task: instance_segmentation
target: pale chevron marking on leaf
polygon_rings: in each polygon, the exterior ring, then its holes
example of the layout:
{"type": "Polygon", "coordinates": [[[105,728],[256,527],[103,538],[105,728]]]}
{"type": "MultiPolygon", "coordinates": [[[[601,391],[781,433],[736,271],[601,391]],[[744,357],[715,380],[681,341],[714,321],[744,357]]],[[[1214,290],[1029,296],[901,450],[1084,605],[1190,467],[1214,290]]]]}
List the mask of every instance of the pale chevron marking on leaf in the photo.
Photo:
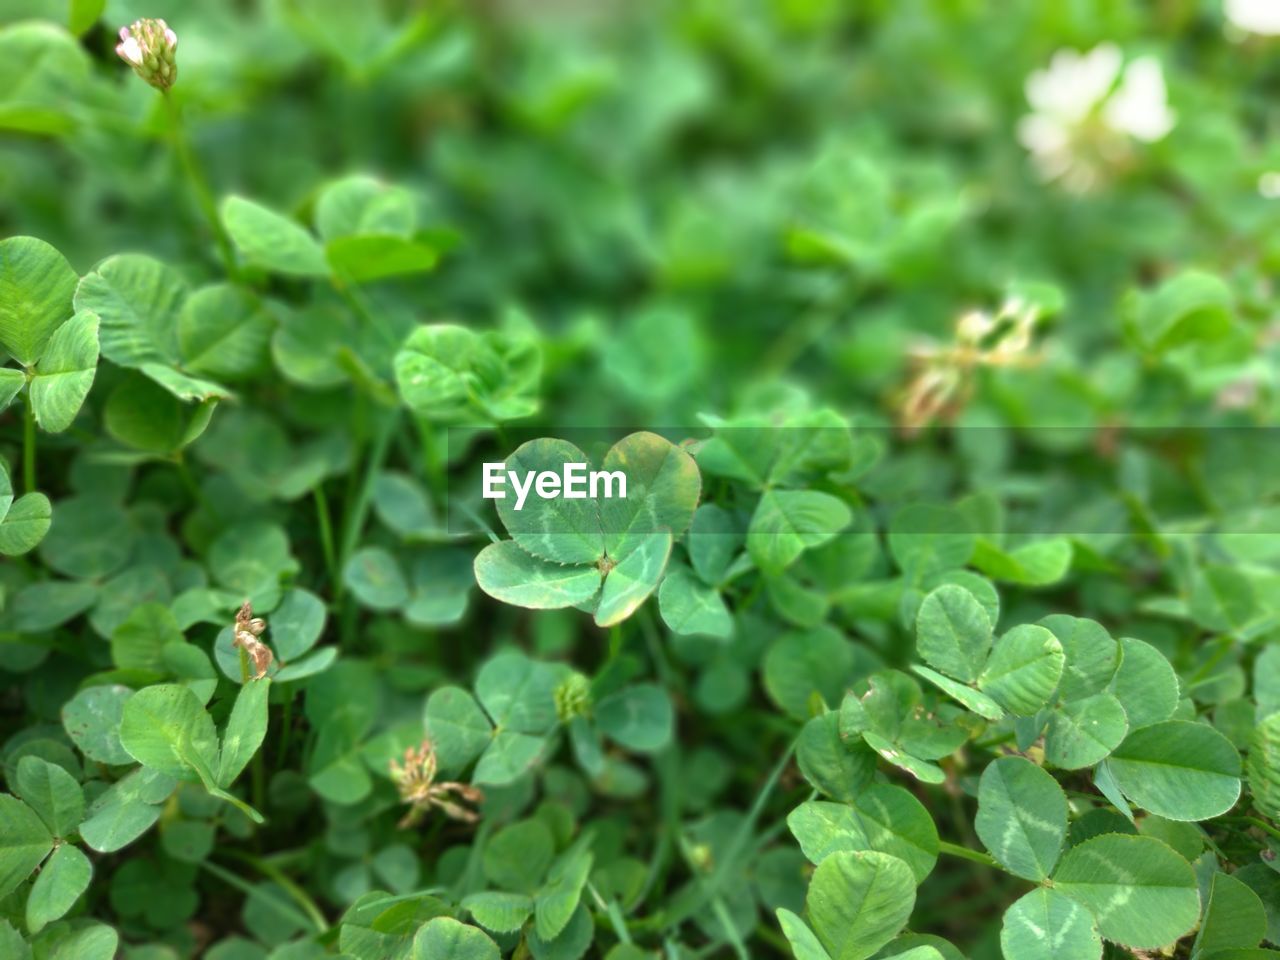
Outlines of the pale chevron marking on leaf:
{"type": "MultiPolygon", "coordinates": [[[[1060,933],[1056,939],[1049,937],[1045,928],[1035,923],[1026,912],[1020,911],[1013,917],[1014,921],[1023,925],[1038,942],[1048,942],[1051,948],[1058,946],[1062,943],[1064,934],[1060,933]]],[[[1045,914],[1046,927],[1049,922],[1048,909],[1046,905],[1045,914]]]]}
{"type": "Polygon", "coordinates": [[[1061,796],[1061,792],[1047,775],[1023,759],[1005,758],[992,764],[984,775],[980,796],[980,818],[980,832],[1001,861],[1008,865],[1020,864],[1025,854],[1034,865],[1034,871],[1040,879],[1051,869],[1058,856],[1065,828],[1065,801],[1061,796]],[[1063,822],[1057,823],[1048,819],[1033,807],[1047,802],[1052,809],[1055,799],[1062,803],[1063,822]],[[1047,785],[1040,780],[1047,781],[1051,794],[1047,798],[1042,794],[1047,785]],[[1037,843],[1033,836],[1044,838],[1048,843],[1037,843]],[[993,815],[998,815],[997,822],[993,822],[993,815]]]}
{"type": "Polygon", "coordinates": [[[1109,859],[1090,848],[1080,848],[1076,856],[1096,865],[1100,876],[1107,878],[1090,884],[1100,886],[1120,886],[1100,909],[1095,912],[1097,919],[1101,922],[1132,900],[1138,877],[1109,859]]]}
{"type": "Polygon", "coordinates": [[[877,833],[881,835],[888,834],[927,855],[936,855],[936,851],[931,851],[919,844],[915,839],[893,829],[893,814],[889,807],[879,798],[865,792],[857,798],[853,810],[857,824],[869,841],[873,840],[877,833]],[[878,830],[868,829],[867,824],[868,819],[878,830]]]}
{"type": "Polygon", "coordinates": [[[1077,926],[1084,926],[1088,931],[1093,925],[1088,919],[1088,912],[1077,908],[1070,913],[1066,923],[1061,926],[1056,937],[1050,940],[1050,946],[1055,949],[1059,948],[1066,942],[1068,934],[1072,932],[1077,926]]]}
{"type": "Polygon", "coordinates": [[[1059,839],[1059,830],[1051,823],[1026,811],[1020,807],[1015,806],[1013,815],[1007,822],[1001,838],[1001,861],[1008,862],[1010,852],[1016,840],[1015,834],[1020,834],[1026,845],[1034,851],[1035,847],[1028,834],[1028,828],[1033,828],[1049,837],[1059,839]]]}
{"type": "Polygon", "coordinates": [[[1049,901],[1044,901],[1044,926],[1037,925],[1026,911],[1018,911],[1012,918],[1015,923],[1020,923],[1038,941],[1046,944],[1053,951],[1059,950],[1068,940],[1070,934],[1085,921],[1087,914],[1080,910],[1072,910],[1065,919],[1051,916],[1051,905],[1049,901]],[[1057,920],[1056,929],[1051,933],[1049,928],[1055,927],[1055,919],[1057,920]]]}

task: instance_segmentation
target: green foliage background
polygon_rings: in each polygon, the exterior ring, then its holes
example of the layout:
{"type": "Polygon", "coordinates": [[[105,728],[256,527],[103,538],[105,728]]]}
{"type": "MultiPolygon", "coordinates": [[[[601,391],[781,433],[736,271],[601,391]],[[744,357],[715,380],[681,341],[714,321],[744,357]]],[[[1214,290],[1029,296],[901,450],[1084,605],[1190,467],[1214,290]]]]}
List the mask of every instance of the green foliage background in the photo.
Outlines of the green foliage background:
{"type": "Polygon", "coordinates": [[[1280,955],[1280,459],[1276,452],[1280,40],[1229,25],[1218,1],[546,0],[5,0],[0,17],[0,957],[465,960],[700,958],[1097,960],[1104,957],[1252,960],[1280,955]],[[1122,67],[1068,129],[1069,174],[1051,179],[1025,145],[1037,72],[1106,43],[1125,66],[1156,62],[1167,86],[1168,134],[1132,137],[1106,110],[1130,75],[1122,67]],[[589,458],[645,472],[643,519],[531,504],[527,516],[479,500],[482,461],[536,466],[589,458]],[[176,85],[159,93],[116,57],[117,29],[141,17],[164,17],[178,34],[176,85]]]}

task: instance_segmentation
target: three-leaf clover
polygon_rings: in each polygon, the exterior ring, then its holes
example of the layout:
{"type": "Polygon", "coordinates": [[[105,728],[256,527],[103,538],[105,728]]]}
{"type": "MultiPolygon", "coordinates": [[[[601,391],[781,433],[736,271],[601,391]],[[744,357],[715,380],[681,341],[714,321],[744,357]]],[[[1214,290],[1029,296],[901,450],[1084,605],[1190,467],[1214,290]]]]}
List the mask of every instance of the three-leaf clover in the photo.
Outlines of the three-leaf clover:
{"type": "MultiPolygon", "coordinates": [[[[675,538],[688,528],[698,501],[701,483],[697,466],[685,451],[656,434],[641,432],[622,439],[606,453],[600,467],[607,472],[621,471],[626,477],[626,497],[574,499],[530,496],[519,511],[512,496],[497,500],[498,512],[512,539],[488,545],[477,557],[474,565],[477,582],[487,594],[505,602],[540,610],[573,606],[592,611],[597,625],[610,626],[628,618],[660,584],[675,538]]],[[[542,439],[523,444],[506,460],[506,469],[532,475],[546,470],[562,474],[566,463],[590,464],[587,454],[565,441],[542,439]]]]}

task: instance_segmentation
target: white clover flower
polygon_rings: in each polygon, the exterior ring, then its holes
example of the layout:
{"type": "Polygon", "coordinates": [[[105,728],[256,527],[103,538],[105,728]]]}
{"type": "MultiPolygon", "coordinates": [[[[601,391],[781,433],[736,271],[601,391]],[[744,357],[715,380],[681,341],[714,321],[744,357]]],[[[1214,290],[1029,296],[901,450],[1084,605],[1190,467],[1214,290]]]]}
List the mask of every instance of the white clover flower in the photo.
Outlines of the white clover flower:
{"type": "Polygon", "coordinates": [[[1119,88],[1108,98],[1104,107],[1104,118],[1111,127],[1144,142],[1155,142],[1165,137],[1175,125],[1175,115],[1167,106],[1167,93],[1163,74],[1159,61],[1153,57],[1145,56],[1134,60],[1126,67],[1119,88]]]}
{"type": "Polygon", "coordinates": [[[1103,44],[1084,54],[1069,49],[1056,52],[1046,70],[1035,71],[1026,82],[1026,96],[1034,111],[1019,121],[1018,140],[1031,152],[1033,161],[1044,179],[1058,180],[1077,193],[1089,189],[1113,170],[1123,166],[1131,154],[1132,141],[1154,142],[1169,134],[1176,116],[1168,107],[1166,86],[1159,62],[1152,57],[1138,57],[1125,66],[1121,51],[1113,44],[1103,44]]]}
{"type": "Polygon", "coordinates": [[[118,55],[133,67],[141,67],[143,63],[143,55],[139,43],[127,27],[122,27],[120,31],[121,43],[115,48],[118,55]]]}
{"type": "Polygon", "coordinates": [[[1280,35],[1280,3],[1275,0],[1224,0],[1224,13],[1229,24],[1239,30],[1260,35],[1280,35]]]}
{"type": "Polygon", "coordinates": [[[168,90],[176,79],[176,52],[178,41],[176,33],[161,19],[140,19],[130,26],[119,29],[120,42],[116,48],[117,54],[132,67],[139,77],[152,86],[162,90],[168,90]]]}

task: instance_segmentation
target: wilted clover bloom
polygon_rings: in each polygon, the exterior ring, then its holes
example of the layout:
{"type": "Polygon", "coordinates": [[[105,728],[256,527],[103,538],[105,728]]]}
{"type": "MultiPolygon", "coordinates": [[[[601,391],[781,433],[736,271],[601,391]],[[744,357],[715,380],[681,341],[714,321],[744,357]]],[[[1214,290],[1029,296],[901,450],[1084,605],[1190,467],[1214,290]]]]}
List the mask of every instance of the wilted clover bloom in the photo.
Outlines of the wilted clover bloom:
{"type": "Polygon", "coordinates": [[[1018,135],[1044,179],[1057,180],[1075,193],[1088,190],[1131,161],[1134,141],[1156,142],[1168,134],[1176,119],[1168,104],[1162,67],[1154,57],[1139,57],[1124,65],[1122,52],[1113,44],[1103,44],[1084,54],[1069,49],[1056,52],[1047,69],[1034,72],[1026,81],[1026,96],[1034,111],[1019,122],[1018,135]]]}
{"type": "Polygon", "coordinates": [[[464,804],[478,805],[484,801],[483,793],[475,787],[457,782],[436,782],[437,760],[434,745],[428,740],[424,740],[419,748],[410,747],[405,750],[403,763],[391,760],[389,765],[391,778],[396,786],[402,801],[409,805],[409,810],[400,822],[401,829],[412,826],[431,808],[437,808],[451,819],[474,824],[479,818],[479,814],[464,804]]]}
{"type": "Polygon", "coordinates": [[[898,421],[908,431],[920,430],[936,420],[956,416],[967,402],[975,372],[981,367],[1002,368],[1033,366],[1039,359],[1032,351],[1034,331],[1041,315],[1040,307],[1017,297],[1009,297],[995,315],[982,311],[970,311],[957,319],[953,341],[944,345],[921,343],[912,350],[914,375],[898,400],[898,421]]]}
{"type": "Polygon", "coordinates": [[[176,61],[177,35],[162,19],[140,19],[128,27],[122,27],[119,34],[121,41],[115,49],[120,57],[130,64],[138,76],[155,88],[166,91],[172,87],[177,75],[176,61]]]}
{"type": "Polygon", "coordinates": [[[261,679],[265,677],[274,659],[272,652],[269,647],[259,639],[266,629],[266,623],[262,619],[253,617],[250,601],[246,600],[237,613],[235,620],[233,647],[244,650],[253,664],[254,679],[261,679]]]}

